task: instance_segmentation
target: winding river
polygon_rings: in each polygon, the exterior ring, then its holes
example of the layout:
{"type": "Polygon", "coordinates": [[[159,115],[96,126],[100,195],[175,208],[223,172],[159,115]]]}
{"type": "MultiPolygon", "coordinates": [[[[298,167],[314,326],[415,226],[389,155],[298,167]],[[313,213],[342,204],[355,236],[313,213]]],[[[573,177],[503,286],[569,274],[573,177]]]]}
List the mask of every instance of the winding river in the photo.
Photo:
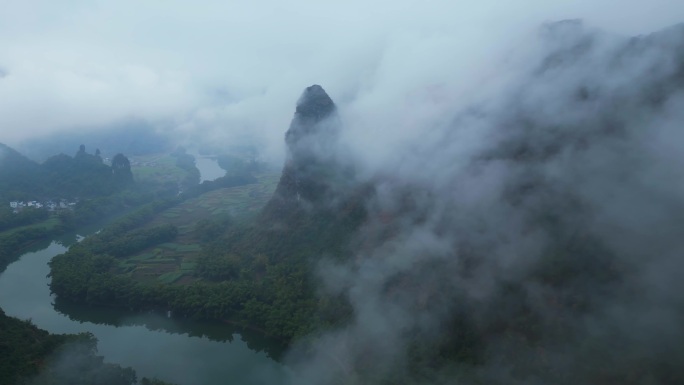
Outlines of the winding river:
{"type": "Polygon", "coordinates": [[[54,256],[64,252],[79,236],[73,234],[41,244],[34,245],[33,249],[27,251],[0,273],[0,306],[8,315],[23,319],[31,319],[36,326],[54,333],[92,332],[98,340],[99,353],[106,361],[132,367],[138,373],[138,378],[153,377],[183,385],[244,384],[283,384],[289,382],[292,373],[276,360],[282,352],[276,345],[260,336],[233,329],[229,326],[210,323],[189,322],[151,313],[128,313],[110,309],[93,309],[62,303],[49,293],[48,263],[54,256]]]}

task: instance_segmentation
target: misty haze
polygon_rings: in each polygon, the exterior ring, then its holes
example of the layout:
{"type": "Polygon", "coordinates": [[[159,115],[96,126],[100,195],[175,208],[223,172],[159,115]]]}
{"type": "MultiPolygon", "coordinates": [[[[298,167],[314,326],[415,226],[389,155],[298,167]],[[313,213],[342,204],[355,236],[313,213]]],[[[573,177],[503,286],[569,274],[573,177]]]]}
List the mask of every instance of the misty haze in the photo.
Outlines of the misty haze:
{"type": "Polygon", "coordinates": [[[471,2],[405,0],[330,4],[309,0],[236,2],[40,1],[2,4],[0,15],[0,385],[436,384],[490,385],[684,385],[684,3],[672,0],[471,2]]]}

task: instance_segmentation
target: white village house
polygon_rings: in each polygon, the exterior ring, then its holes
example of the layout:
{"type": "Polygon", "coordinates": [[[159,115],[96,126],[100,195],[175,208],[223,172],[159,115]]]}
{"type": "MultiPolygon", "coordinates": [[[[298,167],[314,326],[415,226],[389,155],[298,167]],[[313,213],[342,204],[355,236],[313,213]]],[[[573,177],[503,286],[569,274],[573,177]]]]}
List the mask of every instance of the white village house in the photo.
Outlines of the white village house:
{"type": "Polygon", "coordinates": [[[73,208],[76,203],[65,200],[61,200],[58,204],[51,200],[43,203],[36,201],[29,201],[25,203],[24,201],[10,201],[9,206],[16,212],[26,207],[31,207],[40,209],[46,207],[49,211],[53,211],[58,208],[62,209],[73,208]]]}

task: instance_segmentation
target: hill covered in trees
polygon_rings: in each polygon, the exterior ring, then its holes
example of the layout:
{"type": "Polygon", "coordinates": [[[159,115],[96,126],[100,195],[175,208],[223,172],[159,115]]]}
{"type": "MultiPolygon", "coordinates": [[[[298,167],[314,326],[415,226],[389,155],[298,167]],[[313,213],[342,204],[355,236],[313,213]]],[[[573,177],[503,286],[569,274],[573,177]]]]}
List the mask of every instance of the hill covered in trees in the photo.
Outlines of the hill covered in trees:
{"type": "MultiPolygon", "coordinates": [[[[103,362],[103,357],[97,355],[97,341],[90,333],[72,334],[51,334],[38,328],[29,321],[24,321],[8,316],[0,309],[0,365],[0,377],[5,385],[131,385],[138,383],[135,371],[115,364],[103,362]]],[[[142,378],[141,384],[171,385],[155,379],[142,378]]]]}
{"type": "MultiPolygon", "coordinates": [[[[74,156],[60,154],[51,157],[41,164],[32,161],[7,146],[0,145],[0,266],[8,263],[18,256],[23,246],[70,230],[117,215],[154,200],[177,196],[179,186],[175,183],[166,183],[146,180],[138,184],[134,180],[129,159],[121,153],[106,162],[97,149],[94,154],[88,153],[84,145],[80,146],[74,156]]],[[[188,188],[193,187],[198,183],[191,184],[192,178],[188,183],[188,188]]]]}
{"type": "MultiPolygon", "coordinates": [[[[344,166],[322,156],[334,145],[339,122],[335,121],[333,102],[320,86],[311,86],[304,91],[287,134],[288,158],[275,193],[261,213],[249,220],[237,222],[218,216],[197,222],[195,229],[199,234],[202,250],[194,271],[197,280],[182,285],[164,284],[137,281],[128,269],[121,269],[121,260],[145,249],[173,241],[176,235],[170,227],[144,227],[156,214],[170,206],[156,205],[123,219],[126,225],[115,225],[75,246],[66,254],[52,260],[52,290],[64,299],[96,305],[115,304],[132,308],[159,308],[171,310],[177,316],[228,321],[259,330],[281,341],[290,341],[315,329],[315,325],[334,321],[335,317],[317,313],[320,306],[315,294],[315,281],[310,272],[312,260],[320,253],[340,253],[347,248],[351,234],[364,219],[363,203],[351,192],[339,193],[339,172],[347,172],[344,166]],[[336,205],[327,204],[333,193],[338,197],[336,205]]],[[[253,182],[246,175],[228,175],[213,182],[205,182],[197,188],[197,195],[213,189],[253,182]]],[[[326,313],[342,312],[332,299],[325,299],[326,313]]]]}
{"type": "Polygon", "coordinates": [[[0,199],[8,201],[13,200],[32,200],[84,198],[110,195],[126,187],[133,181],[128,159],[122,154],[117,154],[113,159],[111,165],[105,164],[97,149],[96,154],[88,154],[82,144],[73,157],[65,154],[54,155],[41,164],[32,161],[7,146],[0,144],[0,199]]]}
{"type": "Polygon", "coordinates": [[[41,182],[44,182],[44,174],[41,169],[40,165],[28,159],[15,150],[3,144],[0,144],[0,182],[0,194],[8,198],[15,196],[20,196],[25,193],[32,193],[34,189],[39,188],[42,190],[41,182]]]}

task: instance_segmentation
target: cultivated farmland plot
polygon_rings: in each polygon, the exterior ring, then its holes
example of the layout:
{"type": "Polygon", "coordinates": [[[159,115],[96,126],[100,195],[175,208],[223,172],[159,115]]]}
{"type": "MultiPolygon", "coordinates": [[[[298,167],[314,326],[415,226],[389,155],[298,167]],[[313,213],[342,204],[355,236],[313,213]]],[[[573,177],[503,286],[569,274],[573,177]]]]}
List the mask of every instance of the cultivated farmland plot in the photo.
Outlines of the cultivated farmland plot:
{"type": "Polygon", "coordinates": [[[157,245],[142,251],[121,261],[119,265],[120,271],[124,274],[128,274],[140,281],[157,281],[163,283],[175,283],[180,284],[187,283],[197,280],[194,274],[197,259],[201,250],[199,242],[194,233],[195,225],[199,220],[220,216],[230,215],[235,221],[248,220],[256,215],[268,201],[276,188],[280,173],[269,172],[256,175],[258,182],[250,185],[219,189],[204,194],[161,212],[144,227],[153,227],[165,224],[172,224],[178,228],[178,235],[174,241],[157,245]]]}

